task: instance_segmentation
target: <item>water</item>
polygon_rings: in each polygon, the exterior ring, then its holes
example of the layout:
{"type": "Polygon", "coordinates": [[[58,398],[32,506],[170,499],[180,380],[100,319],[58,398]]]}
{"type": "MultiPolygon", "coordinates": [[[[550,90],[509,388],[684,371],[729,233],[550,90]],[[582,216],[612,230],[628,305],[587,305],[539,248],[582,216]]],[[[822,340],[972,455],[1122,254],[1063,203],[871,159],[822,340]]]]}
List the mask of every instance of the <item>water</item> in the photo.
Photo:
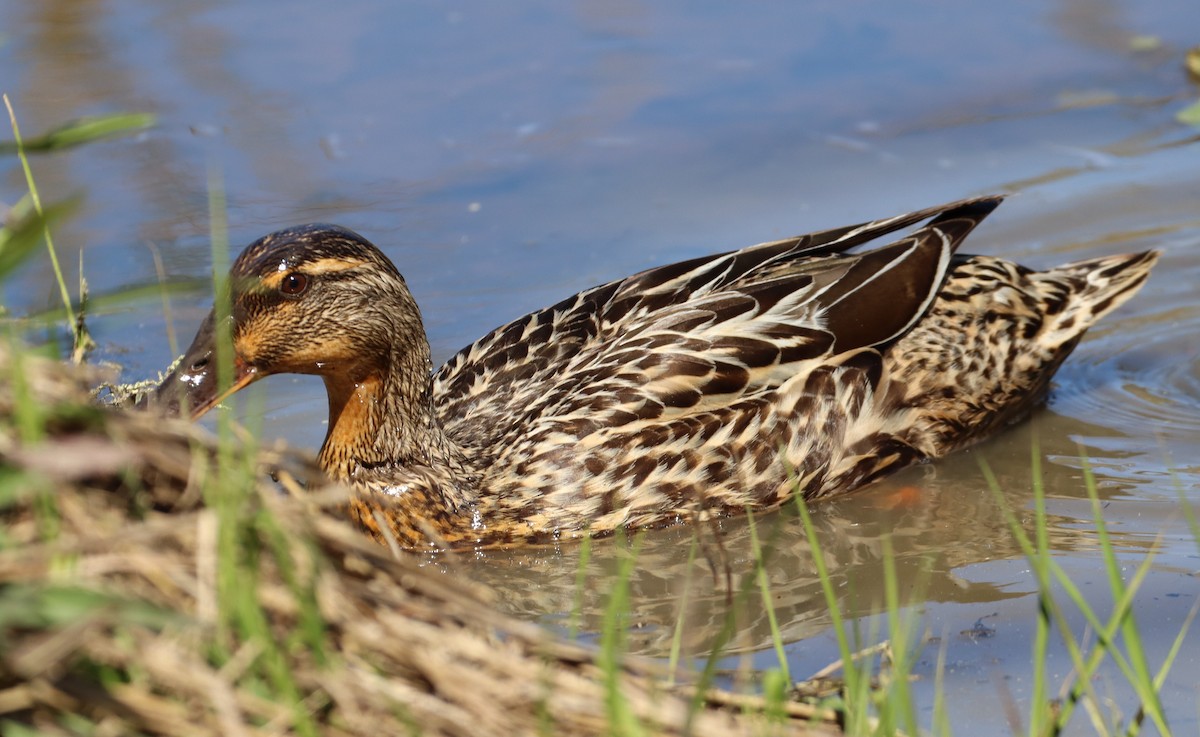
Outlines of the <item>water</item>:
{"type": "MultiPolygon", "coordinates": [[[[84,114],[142,109],[161,116],[156,130],[33,161],[45,199],[84,195],[82,212],[55,234],[73,284],[81,261],[93,295],[115,295],[158,280],[151,245],[172,277],[208,275],[208,180],[222,181],[235,245],[297,221],[331,220],[361,230],[395,259],[423,307],[435,355],[443,358],[498,324],[593,284],[652,265],[985,192],[1018,191],[972,238],[968,250],[1006,255],[1034,266],[1156,246],[1166,254],[1143,293],[1092,331],[1062,371],[1048,407],[995,441],[819,507],[816,521],[842,604],[867,634],[877,629],[888,542],[910,609],[936,641],[923,651],[915,692],[928,717],[938,647],[946,647],[949,714],[958,734],[1006,734],[1005,701],[1027,710],[1036,588],[993,495],[981,479],[980,459],[997,471],[1005,503],[1031,525],[1031,451],[1042,457],[1055,555],[1101,612],[1112,610],[1081,470],[1083,456],[1097,475],[1105,516],[1128,575],[1152,548],[1157,556],[1135,607],[1152,667],[1161,662],[1196,598],[1200,550],[1180,510],[1200,498],[1200,171],[1199,131],[1175,123],[1173,114],[1200,94],[1181,72],[1182,49],[1197,42],[1200,8],[1192,0],[951,4],[929,0],[894,8],[842,3],[736,5],[622,2],[473,7],[437,2],[160,3],[1,0],[0,84],[13,100],[26,135],[84,114]],[[1131,51],[1133,36],[1157,38],[1157,49],[1131,51]]],[[[724,618],[728,586],[752,565],[746,522],[730,520],[689,566],[692,530],[669,530],[646,537],[634,580],[632,650],[664,657],[681,622],[684,658],[699,658],[724,618]]],[[[826,609],[798,520],[786,513],[756,520],[777,549],[767,572],[793,675],[806,676],[837,657],[826,609]]],[[[580,551],[567,547],[438,561],[496,586],[507,609],[553,627],[568,627],[580,551]]],[[[107,302],[89,318],[102,358],[121,361],[132,379],[151,375],[174,355],[161,302],[155,297],[107,302]]],[[[315,380],[277,376],[259,387],[268,433],[314,448],[324,435],[325,400],[315,380]]],[[[1176,730],[1195,731],[1200,639],[1190,634],[1162,694],[1176,730]]],[[[754,596],[743,608],[728,665],[774,666],[765,610],[754,596]]],[[[611,540],[592,550],[582,625],[594,634],[621,554],[611,540]]],[[[38,261],[4,289],[8,308],[29,313],[55,304],[49,267],[38,261]]],[[[204,290],[173,296],[169,317],[184,344],[210,304],[204,290]]],[[[1128,718],[1137,705],[1116,668],[1107,667],[1098,682],[1128,718]]],[[[11,203],[25,188],[15,161],[3,160],[0,198],[11,203]]],[[[1053,689],[1069,674],[1070,662],[1058,647],[1047,666],[1053,689]]],[[[1072,729],[1090,730],[1081,714],[1072,729]]]]}

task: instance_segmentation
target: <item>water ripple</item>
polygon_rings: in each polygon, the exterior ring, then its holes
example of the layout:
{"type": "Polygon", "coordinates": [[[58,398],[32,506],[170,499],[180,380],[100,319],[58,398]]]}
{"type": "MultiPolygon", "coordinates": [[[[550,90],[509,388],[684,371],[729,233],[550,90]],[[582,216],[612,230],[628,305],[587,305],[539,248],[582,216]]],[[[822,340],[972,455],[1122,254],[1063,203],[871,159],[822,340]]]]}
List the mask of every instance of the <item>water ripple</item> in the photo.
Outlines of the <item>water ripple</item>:
{"type": "Polygon", "coordinates": [[[1062,371],[1050,403],[1054,411],[1095,425],[1095,435],[1117,436],[1145,441],[1141,450],[1159,455],[1164,449],[1179,461],[1190,460],[1171,451],[1193,447],[1200,437],[1200,307],[1191,305],[1164,309],[1116,322],[1083,344],[1062,371]]]}

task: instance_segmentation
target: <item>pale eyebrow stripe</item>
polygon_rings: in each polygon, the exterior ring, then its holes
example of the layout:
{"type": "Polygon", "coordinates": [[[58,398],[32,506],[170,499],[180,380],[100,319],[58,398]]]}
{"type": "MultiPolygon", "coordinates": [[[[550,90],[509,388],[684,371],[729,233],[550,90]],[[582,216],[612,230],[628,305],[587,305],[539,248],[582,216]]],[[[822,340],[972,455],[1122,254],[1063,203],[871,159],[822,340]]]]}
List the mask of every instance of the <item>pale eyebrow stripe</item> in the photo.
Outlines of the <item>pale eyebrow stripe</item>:
{"type": "MultiPolygon", "coordinates": [[[[324,258],[305,263],[304,267],[300,269],[301,273],[312,275],[321,275],[346,271],[366,263],[366,261],[358,259],[330,258],[324,258]]],[[[289,274],[293,270],[286,270],[270,273],[262,278],[262,285],[269,287],[277,287],[285,274],[289,274]]]]}

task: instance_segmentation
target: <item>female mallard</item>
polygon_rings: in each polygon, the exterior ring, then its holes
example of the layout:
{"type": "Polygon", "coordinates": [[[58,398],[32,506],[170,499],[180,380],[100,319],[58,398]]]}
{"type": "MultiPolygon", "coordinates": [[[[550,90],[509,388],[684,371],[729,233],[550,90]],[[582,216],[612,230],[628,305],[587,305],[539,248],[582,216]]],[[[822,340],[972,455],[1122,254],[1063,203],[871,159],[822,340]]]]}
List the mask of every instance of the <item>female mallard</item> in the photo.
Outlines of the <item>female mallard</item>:
{"type": "Polygon", "coordinates": [[[1044,394],[1050,378],[1090,325],[1134,295],[1158,257],[1156,252],[1100,258],[1039,273],[997,258],[954,254],[959,244],[1002,200],[990,197],[962,201],[878,221],[801,236],[648,270],[593,288],[501,327],[459,352],[434,373],[418,306],[393,263],[362,236],[332,225],[309,225],[278,231],[248,246],[231,268],[234,382],[224,394],[216,389],[212,314],[177,368],[158,389],[158,401],[174,408],[184,401],[198,417],[227,394],[269,374],[289,372],[322,375],[329,395],[329,429],[318,459],[329,475],[353,487],[352,515],[377,539],[393,536],[403,545],[500,545],[582,535],[779,506],[797,491],[812,499],[847,491],[908,465],[975,442],[1026,412],[1044,394]],[[862,254],[848,251],[929,219],[909,236],[862,254]]]}

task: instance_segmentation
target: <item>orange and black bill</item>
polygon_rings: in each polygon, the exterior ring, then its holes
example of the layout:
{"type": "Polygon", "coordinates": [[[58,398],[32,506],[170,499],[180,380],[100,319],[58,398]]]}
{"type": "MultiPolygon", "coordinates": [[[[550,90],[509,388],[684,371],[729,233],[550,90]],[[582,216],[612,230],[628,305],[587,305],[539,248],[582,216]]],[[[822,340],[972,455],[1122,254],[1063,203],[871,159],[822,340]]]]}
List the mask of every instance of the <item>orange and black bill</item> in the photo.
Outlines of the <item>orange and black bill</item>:
{"type": "Polygon", "coordinates": [[[194,340],[172,372],[166,377],[155,391],[142,400],[140,407],[156,409],[170,416],[184,416],[197,419],[232,394],[261,377],[253,367],[247,365],[238,358],[234,357],[232,383],[227,388],[219,386],[216,350],[215,317],[211,312],[200,327],[194,340]]]}

